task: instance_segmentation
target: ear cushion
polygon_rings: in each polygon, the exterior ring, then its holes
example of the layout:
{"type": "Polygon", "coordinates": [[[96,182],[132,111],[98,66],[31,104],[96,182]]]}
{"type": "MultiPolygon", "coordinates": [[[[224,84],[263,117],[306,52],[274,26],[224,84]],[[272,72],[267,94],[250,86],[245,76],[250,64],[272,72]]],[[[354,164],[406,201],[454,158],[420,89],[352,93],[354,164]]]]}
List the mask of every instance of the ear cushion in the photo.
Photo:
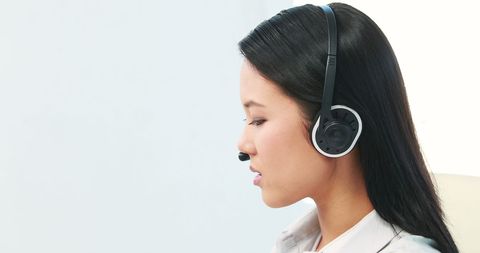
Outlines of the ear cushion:
{"type": "Polygon", "coordinates": [[[356,111],[344,105],[335,105],[331,107],[331,113],[332,117],[331,119],[325,118],[319,113],[314,120],[314,123],[311,131],[312,143],[318,152],[328,157],[340,157],[349,153],[355,145],[362,131],[362,122],[360,117],[356,111]]]}

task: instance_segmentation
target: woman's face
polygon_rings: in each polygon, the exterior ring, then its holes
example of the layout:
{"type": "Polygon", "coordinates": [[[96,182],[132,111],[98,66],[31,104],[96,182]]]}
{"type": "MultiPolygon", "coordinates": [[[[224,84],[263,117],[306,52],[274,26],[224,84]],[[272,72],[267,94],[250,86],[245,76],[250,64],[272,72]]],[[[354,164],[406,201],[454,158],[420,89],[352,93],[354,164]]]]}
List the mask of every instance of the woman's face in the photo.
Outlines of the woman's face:
{"type": "Polygon", "coordinates": [[[329,180],[333,175],[333,168],[335,160],[319,154],[311,144],[309,136],[302,122],[301,112],[299,107],[294,100],[282,93],[279,87],[261,76],[248,61],[244,60],[240,75],[240,96],[246,115],[246,123],[242,134],[238,142],[238,147],[241,152],[247,153],[250,157],[251,167],[262,174],[262,178],[258,185],[262,190],[263,201],[270,207],[281,207],[290,205],[306,197],[312,197],[325,196],[333,180],[329,180]]]}

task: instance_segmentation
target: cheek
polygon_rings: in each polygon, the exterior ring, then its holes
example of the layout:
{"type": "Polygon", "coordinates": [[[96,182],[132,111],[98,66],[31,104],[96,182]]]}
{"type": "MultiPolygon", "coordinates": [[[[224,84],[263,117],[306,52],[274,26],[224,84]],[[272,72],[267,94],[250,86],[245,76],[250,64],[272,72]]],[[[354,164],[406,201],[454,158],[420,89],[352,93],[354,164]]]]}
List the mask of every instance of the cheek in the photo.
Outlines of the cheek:
{"type": "Polygon", "coordinates": [[[303,167],[311,158],[312,153],[313,147],[310,146],[300,127],[291,122],[287,122],[283,122],[273,123],[267,128],[258,136],[257,150],[259,155],[259,161],[266,173],[279,180],[287,179],[290,180],[294,180],[303,175],[298,173],[299,169],[303,167]]]}
{"type": "Polygon", "coordinates": [[[269,196],[275,192],[276,199],[286,201],[296,201],[309,195],[313,192],[317,190],[318,186],[324,185],[329,176],[329,172],[327,160],[313,148],[300,125],[295,125],[290,122],[290,124],[285,124],[271,125],[262,132],[259,136],[257,145],[260,163],[266,175],[265,182],[268,188],[269,196]]]}
{"type": "Polygon", "coordinates": [[[286,126],[281,124],[281,122],[277,123],[272,122],[268,128],[262,129],[263,131],[259,137],[257,145],[259,153],[261,153],[262,159],[270,160],[274,159],[278,159],[282,157],[288,159],[288,157],[283,156],[290,151],[291,151],[291,147],[294,142],[299,140],[294,137],[293,131],[286,126]]]}

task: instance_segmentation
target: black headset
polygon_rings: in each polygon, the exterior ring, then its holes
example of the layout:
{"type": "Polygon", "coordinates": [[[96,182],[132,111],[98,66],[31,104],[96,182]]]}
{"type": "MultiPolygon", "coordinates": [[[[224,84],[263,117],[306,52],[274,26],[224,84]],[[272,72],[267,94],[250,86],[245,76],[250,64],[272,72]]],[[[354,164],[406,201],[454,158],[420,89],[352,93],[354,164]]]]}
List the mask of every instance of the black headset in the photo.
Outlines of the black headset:
{"type": "MultiPolygon", "coordinates": [[[[333,10],[327,5],[321,6],[327,18],[328,36],[328,51],[323,96],[320,110],[316,115],[313,121],[314,123],[310,129],[311,141],[317,151],[326,156],[335,158],[343,156],[349,153],[355,145],[359,137],[362,130],[362,122],[358,113],[352,109],[344,105],[332,105],[334,89],[336,69],[337,43],[337,30],[335,16],[333,10]]],[[[240,152],[238,156],[241,161],[245,161],[251,159],[247,153],[240,152]]]]}

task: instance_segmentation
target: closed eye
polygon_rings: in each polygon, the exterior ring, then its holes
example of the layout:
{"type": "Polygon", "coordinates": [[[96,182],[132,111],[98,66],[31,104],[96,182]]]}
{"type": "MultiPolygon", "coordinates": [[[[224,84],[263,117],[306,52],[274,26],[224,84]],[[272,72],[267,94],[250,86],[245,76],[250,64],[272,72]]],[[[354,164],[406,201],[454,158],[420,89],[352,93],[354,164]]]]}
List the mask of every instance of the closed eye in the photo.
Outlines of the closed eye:
{"type": "MultiPolygon", "coordinates": [[[[266,120],[262,119],[256,119],[258,120],[253,120],[253,121],[249,123],[249,125],[253,125],[258,126],[264,123],[266,120]]],[[[243,121],[245,121],[248,119],[244,118],[243,121]]]]}
{"type": "Polygon", "coordinates": [[[249,124],[249,125],[253,125],[258,126],[262,125],[266,120],[261,119],[259,120],[254,120],[250,123],[249,124]]]}

